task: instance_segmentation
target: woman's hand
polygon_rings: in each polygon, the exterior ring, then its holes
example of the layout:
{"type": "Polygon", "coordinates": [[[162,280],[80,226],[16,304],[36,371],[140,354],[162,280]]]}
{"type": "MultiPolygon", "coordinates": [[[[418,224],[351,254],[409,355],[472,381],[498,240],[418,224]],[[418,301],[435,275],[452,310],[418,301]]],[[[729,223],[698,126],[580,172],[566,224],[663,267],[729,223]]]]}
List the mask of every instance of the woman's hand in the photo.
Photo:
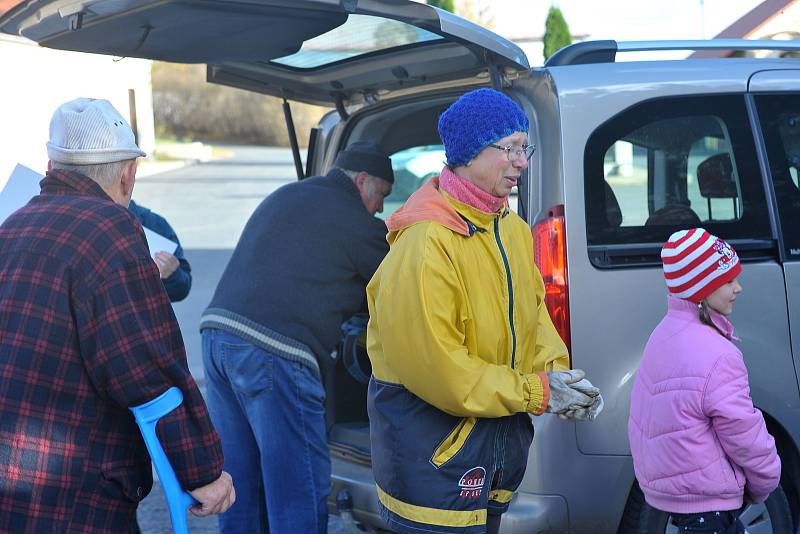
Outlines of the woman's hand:
{"type": "Polygon", "coordinates": [[[562,413],[571,408],[585,407],[591,404],[592,398],[579,390],[569,386],[583,380],[585,375],[584,371],[579,369],[566,371],[556,371],[547,373],[550,389],[550,396],[548,405],[546,411],[552,413],[562,413]]]}
{"type": "Polygon", "coordinates": [[[604,403],[602,396],[598,394],[594,399],[591,405],[587,407],[583,407],[567,410],[566,412],[558,414],[559,418],[566,420],[587,421],[593,421],[603,409],[604,403]]]}
{"type": "Polygon", "coordinates": [[[588,421],[594,420],[603,409],[604,403],[599,390],[584,378],[585,371],[578,369],[567,371],[559,371],[547,373],[550,386],[550,400],[546,411],[557,414],[560,418],[565,419],[588,421]]]}

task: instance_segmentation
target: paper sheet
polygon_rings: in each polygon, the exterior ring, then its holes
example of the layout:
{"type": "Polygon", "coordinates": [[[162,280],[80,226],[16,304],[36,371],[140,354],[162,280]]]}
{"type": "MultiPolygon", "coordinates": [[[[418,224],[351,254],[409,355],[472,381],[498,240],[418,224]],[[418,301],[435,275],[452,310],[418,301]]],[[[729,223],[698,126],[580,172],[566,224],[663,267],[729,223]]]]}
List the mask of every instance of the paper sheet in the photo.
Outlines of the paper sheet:
{"type": "Polygon", "coordinates": [[[174,242],[147,228],[143,227],[148,244],[151,257],[155,257],[155,253],[159,251],[165,251],[174,254],[178,245],[174,242]]]}
{"type": "MultiPolygon", "coordinates": [[[[0,193],[0,225],[12,213],[26,204],[30,199],[40,192],[39,183],[43,176],[30,168],[17,164],[3,189],[0,193]]],[[[152,258],[157,251],[166,251],[174,254],[178,244],[144,227],[144,231],[152,258]]]]}
{"type": "Polygon", "coordinates": [[[25,205],[31,198],[39,193],[39,182],[43,176],[31,169],[22,165],[17,164],[3,189],[0,193],[0,225],[10,215],[15,211],[25,205]]]}

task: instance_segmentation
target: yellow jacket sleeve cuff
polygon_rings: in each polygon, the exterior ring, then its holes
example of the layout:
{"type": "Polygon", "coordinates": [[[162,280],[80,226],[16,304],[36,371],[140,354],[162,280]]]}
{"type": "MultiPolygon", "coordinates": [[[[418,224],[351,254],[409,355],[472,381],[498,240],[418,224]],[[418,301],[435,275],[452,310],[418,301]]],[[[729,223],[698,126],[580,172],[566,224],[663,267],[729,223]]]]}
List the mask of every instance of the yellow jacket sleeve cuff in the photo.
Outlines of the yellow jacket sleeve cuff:
{"type": "Polygon", "coordinates": [[[537,415],[544,413],[548,405],[550,394],[549,383],[547,376],[544,372],[541,372],[525,376],[527,386],[525,411],[537,415]]]}

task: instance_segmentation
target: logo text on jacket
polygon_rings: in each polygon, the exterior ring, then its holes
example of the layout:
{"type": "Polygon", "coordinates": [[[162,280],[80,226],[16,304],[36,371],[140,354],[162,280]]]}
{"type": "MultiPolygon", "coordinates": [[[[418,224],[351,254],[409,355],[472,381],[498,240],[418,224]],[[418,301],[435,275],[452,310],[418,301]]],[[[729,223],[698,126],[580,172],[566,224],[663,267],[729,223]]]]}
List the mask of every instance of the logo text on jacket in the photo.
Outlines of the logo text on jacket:
{"type": "Polygon", "coordinates": [[[462,475],[458,484],[460,488],[460,497],[471,498],[478,498],[480,495],[485,481],[486,471],[483,467],[478,466],[472,468],[462,475]]]}

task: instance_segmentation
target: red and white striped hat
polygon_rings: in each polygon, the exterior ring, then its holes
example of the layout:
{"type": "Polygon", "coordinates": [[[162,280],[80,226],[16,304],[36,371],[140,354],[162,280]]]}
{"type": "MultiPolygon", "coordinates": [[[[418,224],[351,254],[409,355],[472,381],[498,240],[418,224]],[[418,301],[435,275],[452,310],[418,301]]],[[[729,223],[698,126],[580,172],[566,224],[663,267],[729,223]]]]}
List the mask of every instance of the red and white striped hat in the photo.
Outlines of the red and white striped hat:
{"type": "Polygon", "coordinates": [[[741,272],[739,257],[730,245],[701,228],[694,228],[675,232],[664,245],[661,252],[664,274],[669,292],[676,297],[699,303],[721,286],[737,277],[741,272]]]}

